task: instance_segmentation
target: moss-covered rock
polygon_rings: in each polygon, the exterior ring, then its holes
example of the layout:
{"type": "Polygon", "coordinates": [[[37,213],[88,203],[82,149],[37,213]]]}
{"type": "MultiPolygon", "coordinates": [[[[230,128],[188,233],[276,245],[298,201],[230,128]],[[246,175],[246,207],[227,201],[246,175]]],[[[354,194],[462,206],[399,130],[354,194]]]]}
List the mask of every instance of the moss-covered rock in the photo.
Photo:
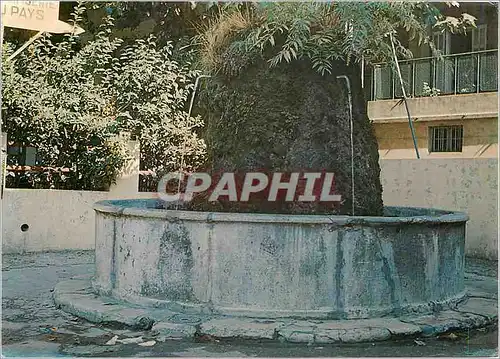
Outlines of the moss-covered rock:
{"type": "Polygon", "coordinates": [[[355,215],[382,215],[382,189],[379,177],[378,148],[372,127],[367,116],[365,98],[360,84],[359,67],[339,62],[332,75],[322,76],[313,70],[310,63],[297,61],[272,68],[264,60],[247,68],[235,77],[217,76],[210,79],[201,102],[206,120],[205,138],[212,172],[231,171],[242,173],[255,171],[278,172],[319,171],[335,172],[335,191],[342,196],[342,203],[310,203],[286,202],[282,199],[275,203],[266,201],[263,195],[251,195],[249,203],[230,202],[225,200],[210,204],[205,196],[198,197],[190,204],[191,208],[207,210],[244,211],[267,213],[315,213],[352,214],[350,124],[347,91],[345,81],[337,79],[336,75],[348,75],[351,81],[354,125],[355,215]]]}

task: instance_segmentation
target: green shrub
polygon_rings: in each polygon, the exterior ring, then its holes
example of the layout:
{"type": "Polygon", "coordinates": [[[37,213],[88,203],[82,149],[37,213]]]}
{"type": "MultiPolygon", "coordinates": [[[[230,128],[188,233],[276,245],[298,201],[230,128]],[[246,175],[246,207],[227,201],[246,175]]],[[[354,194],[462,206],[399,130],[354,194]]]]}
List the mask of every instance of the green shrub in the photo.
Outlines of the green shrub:
{"type": "MultiPolygon", "coordinates": [[[[187,169],[203,161],[204,142],[196,136],[195,129],[203,124],[200,117],[192,118],[186,113],[186,105],[198,73],[172,60],[172,43],[159,49],[154,37],[136,40],[132,45],[123,45],[123,41],[110,35],[114,20],[108,15],[94,38],[82,44],[76,36],[68,35],[58,43],[52,43],[50,35],[45,35],[12,61],[7,58],[15,50],[9,43],[4,44],[2,63],[2,105],[3,131],[7,132],[9,141],[36,148],[44,171],[25,174],[32,187],[97,190],[106,190],[116,178],[128,155],[122,137],[116,137],[123,131],[131,133],[141,144],[141,160],[143,168],[160,173],[178,168],[182,165],[187,169]],[[60,168],[69,168],[70,172],[63,172],[60,168]]],[[[79,6],[75,9],[74,18],[76,22],[80,19],[84,8],[79,6]]],[[[15,178],[16,173],[8,173],[15,178]]]]}

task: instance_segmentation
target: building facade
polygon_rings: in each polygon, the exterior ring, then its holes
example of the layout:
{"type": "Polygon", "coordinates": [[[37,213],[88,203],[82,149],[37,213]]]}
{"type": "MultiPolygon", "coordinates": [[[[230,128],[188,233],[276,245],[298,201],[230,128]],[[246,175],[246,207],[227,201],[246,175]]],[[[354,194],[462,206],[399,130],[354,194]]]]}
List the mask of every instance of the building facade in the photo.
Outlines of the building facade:
{"type": "MultiPolygon", "coordinates": [[[[443,8],[443,15],[459,17],[463,12],[475,16],[477,27],[469,30],[466,35],[452,34],[448,32],[430,33],[442,57],[433,57],[429,46],[417,46],[414,42],[408,41],[407,45],[413,51],[414,59],[399,62],[407,97],[410,113],[414,123],[417,144],[421,158],[498,158],[498,9],[496,3],[475,3],[461,3],[459,7],[443,8]]],[[[399,80],[388,64],[380,64],[368,71],[365,80],[365,89],[370,99],[368,106],[368,115],[373,124],[378,141],[381,159],[397,159],[416,158],[415,150],[404,103],[401,102],[402,92],[399,80]]]]}
{"type": "Polygon", "coordinates": [[[420,159],[417,158],[399,79],[387,64],[380,64],[369,70],[365,70],[365,90],[369,98],[368,113],[378,141],[384,205],[432,207],[466,212],[469,216],[466,231],[466,255],[491,259],[498,259],[498,63],[498,4],[474,2],[461,3],[460,7],[443,8],[443,15],[458,17],[464,12],[475,17],[477,27],[468,31],[466,35],[456,35],[448,33],[431,33],[442,58],[433,57],[429,46],[419,47],[410,42],[406,44],[413,51],[413,59],[399,62],[411,117],[413,122],[420,159]]]}

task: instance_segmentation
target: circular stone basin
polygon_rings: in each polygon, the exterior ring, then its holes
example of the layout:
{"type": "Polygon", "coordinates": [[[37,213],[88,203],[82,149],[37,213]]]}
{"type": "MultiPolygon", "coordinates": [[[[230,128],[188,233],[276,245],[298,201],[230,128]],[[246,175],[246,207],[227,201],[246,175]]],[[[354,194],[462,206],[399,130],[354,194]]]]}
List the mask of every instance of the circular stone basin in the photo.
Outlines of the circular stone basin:
{"type": "Polygon", "coordinates": [[[96,274],[93,284],[96,293],[139,304],[189,312],[268,318],[356,319],[430,312],[438,310],[443,306],[459,300],[464,296],[464,250],[467,215],[463,213],[421,208],[386,207],[384,217],[228,213],[213,213],[163,209],[163,202],[155,199],[101,201],[95,204],[96,218],[96,274]]]}

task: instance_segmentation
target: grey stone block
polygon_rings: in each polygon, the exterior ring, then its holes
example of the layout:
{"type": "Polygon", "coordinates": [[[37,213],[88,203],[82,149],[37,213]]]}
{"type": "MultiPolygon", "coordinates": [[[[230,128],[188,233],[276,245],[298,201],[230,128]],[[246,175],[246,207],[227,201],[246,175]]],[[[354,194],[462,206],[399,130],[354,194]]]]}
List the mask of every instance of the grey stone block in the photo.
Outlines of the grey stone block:
{"type": "Polygon", "coordinates": [[[255,339],[259,338],[267,339],[271,339],[275,338],[278,329],[284,325],[280,322],[266,322],[255,320],[240,318],[228,318],[226,319],[213,319],[200,325],[200,334],[206,334],[221,338],[227,338],[229,337],[255,339]]]}
{"type": "Polygon", "coordinates": [[[194,336],[196,332],[196,328],[194,325],[186,324],[182,324],[166,322],[159,322],[154,325],[152,329],[153,331],[158,332],[158,336],[167,339],[188,338],[194,336]]]}

